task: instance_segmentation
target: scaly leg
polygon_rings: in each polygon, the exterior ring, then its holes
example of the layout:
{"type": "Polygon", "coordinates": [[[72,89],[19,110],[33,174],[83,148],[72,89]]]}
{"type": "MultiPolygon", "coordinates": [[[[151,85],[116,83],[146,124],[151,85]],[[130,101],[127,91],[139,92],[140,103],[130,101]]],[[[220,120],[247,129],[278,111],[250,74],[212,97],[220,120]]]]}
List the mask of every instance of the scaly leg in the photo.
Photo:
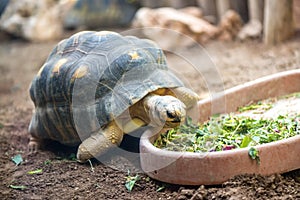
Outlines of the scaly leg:
{"type": "Polygon", "coordinates": [[[141,127],[146,125],[146,123],[142,120],[138,118],[133,118],[132,120],[125,124],[124,129],[123,127],[124,133],[128,133],[132,132],[137,129],[141,127]]]}
{"type": "Polygon", "coordinates": [[[191,108],[195,105],[196,105],[200,98],[196,93],[189,89],[184,87],[173,88],[172,90],[175,94],[178,99],[179,99],[186,105],[187,109],[191,108]]]}
{"type": "Polygon", "coordinates": [[[109,149],[115,146],[116,145],[120,145],[121,142],[123,138],[123,132],[116,123],[115,121],[111,121],[105,129],[93,134],[88,138],[81,143],[78,149],[77,156],[78,163],[79,162],[85,162],[95,156],[100,155],[104,153],[109,149]]]}

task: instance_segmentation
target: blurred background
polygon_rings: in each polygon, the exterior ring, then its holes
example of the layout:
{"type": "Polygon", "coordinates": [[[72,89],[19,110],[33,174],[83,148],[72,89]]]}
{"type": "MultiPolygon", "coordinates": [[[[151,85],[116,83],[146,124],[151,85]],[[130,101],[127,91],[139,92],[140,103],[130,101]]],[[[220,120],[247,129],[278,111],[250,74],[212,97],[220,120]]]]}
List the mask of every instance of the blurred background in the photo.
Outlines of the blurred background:
{"type": "Polygon", "coordinates": [[[12,36],[23,38],[30,41],[47,41],[57,39],[64,37],[64,32],[72,30],[98,30],[110,28],[125,28],[158,27],[172,29],[188,35],[200,42],[215,39],[226,41],[235,39],[244,40],[250,38],[260,38],[264,37],[265,42],[269,44],[273,44],[284,40],[291,37],[295,31],[300,26],[299,17],[299,0],[219,0],[163,0],[159,1],[143,0],[44,0],[37,1],[31,0],[1,0],[0,5],[0,16],[1,14],[0,27],[1,31],[12,36]]]}
{"type": "MultiPolygon", "coordinates": [[[[293,68],[299,68],[299,54],[300,0],[163,0],[157,1],[143,0],[23,0],[0,0],[0,74],[0,92],[8,93],[21,92],[27,98],[27,90],[34,75],[43,63],[54,46],[61,40],[79,31],[88,30],[109,30],[119,32],[123,34],[131,34],[154,40],[165,50],[168,59],[169,65],[177,75],[181,74],[186,84],[204,97],[208,94],[209,90],[218,91],[246,82],[265,75],[293,68]],[[206,52],[193,51],[195,45],[200,44],[206,52]],[[198,63],[202,69],[200,76],[193,66],[198,63]],[[185,58],[175,53],[179,49],[183,49],[185,58]],[[214,65],[207,65],[204,59],[212,61],[214,65]]],[[[21,101],[25,101],[21,98],[14,98],[21,101]]]]}
{"type": "Polygon", "coordinates": [[[27,89],[33,76],[43,63],[54,46],[61,40],[79,31],[88,30],[109,30],[119,32],[123,34],[131,34],[154,40],[165,50],[170,66],[177,75],[181,74],[186,83],[201,95],[206,96],[210,90],[219,91],[265,75],[293,68],[298,68],[299,56],[300,0],[164,0],[158,1],[142,0],[23,0],[0,0],[0,70],[1,74],[0,83],[0,92],[12,92],[21,91],[27,99],[27,89]],[[195,44],[200,44],[207,53],[204,57],[201,52],[193,51],[195,44]],[[201,76],[191,65],[196,64],[202,65],[201,76]],[[185,58],[173,52],[183,49],[185,58]],[[205,59],[211,60],[215,66],[206,65],[205,59]]]}
{"type": "MultiPolygon", "coordinates": [[[[264,76],[292,69],[299,69],[300,63],[300,0],[156,0],[0,0],[0,141],[1,145],[0,162],[0,178],[5,185],[0,185],[0,195],[13,196],[9,199],[58,199],[62,197],[69,199],[85,199],[89,197],[103,199],[119,199],[119,195],[124,195],[129,199],[139,199],[147,197],[151,199],[163,199],[171,194],[155,192],[157,185],[146,182],[136,193],[132,194],[126,191],[122,181],[126,175],[112,170],[104,166],[98,166],[99,173],[91,174],[89,167],[74,164],[72,169],[69,164],[47,165],[49,172],[38,176],[38,178],[23,176],[28,171],[44,166],[45,159],[57,158],[48,151],[44,151],[32,158],[19,168],[14,167],[9,159],[18,152],[27,153],[28,135],[27,129],[31,118],[34,105],[30,99],[28,89],[33,78],[45,61],[53,48],[59,41],[79,31],[90,30],[100,31],[104,30],[115,31],[125,35],[130,34],[154,40],[165,50],[169,67],[184,81],[186,85],[195,91],[203,98],[214,92],[218,92],[264,76]],[[13,190],[7,186],[11,183],[16,184],[21,183],[31,187],[27,190],[13,190]],[[150,195],[143,190],[152,191],[150,195]],[[96,174],[103,177],[98,180],[96,174]],[[47,181],[52,181],[49,186],[47,181]],[[97,183],[97,187],[92,184],[97,183]]],[[[253,182],[253,193],[257,193],[257,182],[253,182]]],[[[283,192],[289,195],[290,190],[277,187],[283,192]]],[[[290,181],[287,185],[294,189],[295,182],[290,181]]],[[[235,193],[240,193],[239,186],[235,193]]],[[[285,196],[278,193],[278,198],[285,196]]],[[[249,194],[242,193],[243,198],[249,194]]]]}

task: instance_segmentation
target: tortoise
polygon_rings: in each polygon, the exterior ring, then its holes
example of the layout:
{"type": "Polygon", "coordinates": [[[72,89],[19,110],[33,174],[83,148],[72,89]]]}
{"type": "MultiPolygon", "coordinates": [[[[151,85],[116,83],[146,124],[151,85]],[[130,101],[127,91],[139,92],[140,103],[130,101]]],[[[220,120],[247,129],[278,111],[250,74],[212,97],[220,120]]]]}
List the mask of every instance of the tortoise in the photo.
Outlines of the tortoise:
{"type": "Polygon", "coordinates": [[[184,86],[181,80],[174,75],[168,68],[163,51],[151,40],[138,38],[134,36],[123,36],[118,33],[109,31],[82,31],[58,43],[49,55],[46,61],[32,80],[29,93],[35,108],[29,127],[30,139],[28,148],[32,151],[37,150],[43,140],[48,139],[55,140],[65,145],[74,146],[79,145],[76,158],[80,162],[85,162],[96,155],[102,155],[109,149],[120,144],[125,133],[129,133],[143,126],[160,127],[176,127],[185,120],[187,110],[194,106],[199,99],[197,94],[184,86]]]}

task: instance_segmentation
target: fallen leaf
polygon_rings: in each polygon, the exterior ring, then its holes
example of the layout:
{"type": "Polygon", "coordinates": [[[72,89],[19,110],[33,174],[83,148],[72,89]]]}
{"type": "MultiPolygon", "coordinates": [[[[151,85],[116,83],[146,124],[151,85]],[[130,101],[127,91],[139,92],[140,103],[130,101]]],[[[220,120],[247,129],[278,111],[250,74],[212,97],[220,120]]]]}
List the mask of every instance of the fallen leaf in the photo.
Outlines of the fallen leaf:
{"type": "Polygon", "coordinates": [[[15,156],[11,158],[13,162],[17,165],[21,164],[23,161],[22,156],[19,154],[15,155],[15,156]]]}

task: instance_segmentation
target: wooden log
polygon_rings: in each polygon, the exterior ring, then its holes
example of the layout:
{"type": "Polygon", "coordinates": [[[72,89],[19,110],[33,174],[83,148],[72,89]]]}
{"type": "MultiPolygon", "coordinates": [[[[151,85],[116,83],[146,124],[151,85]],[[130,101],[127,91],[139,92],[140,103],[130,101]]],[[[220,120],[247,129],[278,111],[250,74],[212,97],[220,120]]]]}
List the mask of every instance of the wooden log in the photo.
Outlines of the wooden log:
{"type": "Polygon", "coordinates": [[[265,0],[264,19],[264,42],[269,45],[273,45],[283,41],[289,38],[293,35],[294,31],[293,10],[293,0],[265,0]]]}
{"type": "Polygon", "coordinates": [[[191,6],[195,6],[196,4],[195,0],[183,0],[185,1],[179,0],[165,0],[169,6],[177,9],[186,7],[191,6]]]}
{"type": "Polygon", "coordinates": [[[248,7],[247,0],[230,0],[231,9],[235,10],[238,13],[242,19],[244,23],[248,22],[249,19],[248,14],[248,7]]]}
{"type": "Polygon", "coordinates": [[[142,7],[157,8],[163,6],[164,6],[162,2],[162,1],[145,0],[140,0],[140,2],[142,6],[142,7]]]}
{"type": "Polygon", "coordinates": [[[148,0],[141,0],[141,5],[144,7],[154,8],[163,7],[172,7],[178,9],[176,8],[181,8],[189,6],[194,6],[196,5],[196,1],[194,0],[184,0],[186,1],[180,0],[162,0],[158,1],[148,0]]]}
{"type": "Polygon", "coordinates": [[[217,15],[216,4],[215,0],[197,0],[198,4],[201,8],[203,12],[204,18],[208,21],[215,24],[217,23],[217,15]]]}
{"type": "Polygon", "coordinates": [[[216,0],[216,6],[218,14],[219,21],[221,19],[224,14],[225,16],[226,11],[230,9],[231,8],[230,4],[230,0],[216,0]]]}
{"type": "Polygon", "coordinates": [[[253,20],[257,20],[262,23],[263,23],[263,15],[264,5],[264,1],[262,0],[248,0],[248,9],[250,21],[253,20]]]}
{"type": "Polygon", "coordinates": [[[216,9],[216,5],[215,0],[198,0],[198,4],[199,4],[203,11],[203,13],[205,16],[209,16],[212,15],[216,16],[217,12],[216,9]]]}

